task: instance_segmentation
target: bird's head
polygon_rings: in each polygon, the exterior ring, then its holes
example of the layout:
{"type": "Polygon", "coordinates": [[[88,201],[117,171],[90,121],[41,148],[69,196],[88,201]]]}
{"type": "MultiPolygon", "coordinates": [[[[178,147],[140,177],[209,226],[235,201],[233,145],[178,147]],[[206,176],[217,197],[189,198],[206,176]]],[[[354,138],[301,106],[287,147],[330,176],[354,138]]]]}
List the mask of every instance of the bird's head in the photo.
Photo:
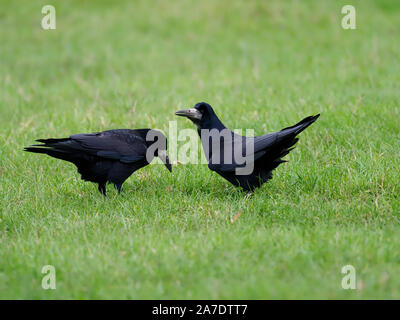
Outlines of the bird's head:
{"type": "Polygon", "coordinates": [[[213,109],[209,104],[204,102],[201,102],[196,104],[193,108],[178,111],[175,113],[176,115],[186,117],[192,121],[197,127],[201,129],[213,126],[213,122],[219,121],[213,109]]]}

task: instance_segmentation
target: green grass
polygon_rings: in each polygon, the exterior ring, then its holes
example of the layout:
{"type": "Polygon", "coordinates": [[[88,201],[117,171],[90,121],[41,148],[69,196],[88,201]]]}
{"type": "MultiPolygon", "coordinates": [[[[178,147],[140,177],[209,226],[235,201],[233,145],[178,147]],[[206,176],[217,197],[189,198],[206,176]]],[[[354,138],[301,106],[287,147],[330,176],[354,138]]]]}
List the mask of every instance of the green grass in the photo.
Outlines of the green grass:
{"type": "Polygon", "coordinates": [[[396,1],[350,1],[357,8],[357,30],[341,29],[341,1],[211,1],[123,1],[50,1],[57,9],[57,30],[45,31],[40,28],[42,1],[2,1],[0,12],[0,298],[78,298],[180,298],[255,299],[278,298],[400,298],[399,165],[400,76],[399,41],[400,2],[396,1]],[[109,199],[104,199],[93,184],[82,182],[73,165],[44,156],[24,153],[23,148],[38,138],[63,137],[75,133],[118,128],[153,127],[168,131],[168,121],[177,120],[179,129],[194,127],[189,121],[175,116],[173,112],[201,101],[208,101],[229,128],[254,128],[257,135],[293,124],[306,116],[321,112],[321,118],[301,135],[297,148],[286,158],[290,161],[276,170],[273,178],[246,201],[240,192],[204,165],[174,165],[172,175],[161,165],[148,166],[129,177],[120,196],[108,186],[109,199]],[[349,263],[357,270],[358,290],[343,290],[341,268],[349,263]],[[54,265],[57,273],[57,290],[43,290],[41,268],[48,264],[54,265]]]}

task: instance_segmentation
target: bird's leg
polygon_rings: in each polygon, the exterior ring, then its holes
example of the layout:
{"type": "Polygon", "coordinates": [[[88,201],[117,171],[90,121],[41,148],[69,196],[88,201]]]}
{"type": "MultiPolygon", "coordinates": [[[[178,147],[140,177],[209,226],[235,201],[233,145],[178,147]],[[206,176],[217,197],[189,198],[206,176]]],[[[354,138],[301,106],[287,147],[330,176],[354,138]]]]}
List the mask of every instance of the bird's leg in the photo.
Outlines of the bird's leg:
{"type": "Polygon", "coordinates": [[[249,198],[253,193],[252,191],[248,191],[244,197],[245,200],[249,198]]]}
{"type": "Polygon", "coordinates": [[[105,183],[99,183],[98,185],[98,189],[102,195],[103,194],[106,198],[106,187],[105,183]]]}
{"type": "Polygon", "coordinates": [[[122,184],[114,184],[115,187],[118,191],[118,193],[121,193],[122,188],[122,184]]]}

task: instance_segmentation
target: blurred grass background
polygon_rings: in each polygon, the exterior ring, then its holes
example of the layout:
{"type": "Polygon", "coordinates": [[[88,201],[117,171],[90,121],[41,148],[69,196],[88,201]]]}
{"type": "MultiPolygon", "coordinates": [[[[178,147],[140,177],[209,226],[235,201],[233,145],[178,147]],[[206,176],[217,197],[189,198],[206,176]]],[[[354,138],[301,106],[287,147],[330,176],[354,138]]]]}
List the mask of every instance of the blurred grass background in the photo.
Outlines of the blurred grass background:
{"type": "Polygon", "coordinates": [[[227,299],[308,298],[400,298],[399,157],[400,4],[397,0],[352,1],[357,13],[357,30],[344,30],[341,26],[342,1],[55,1],[6,1],[0,7],[0,298],[137,298],[214,298],[227,299]],[[168,121],[178,120],[178,129],[192,128],[190,121],[175,118],[174,112],[200,101],[209,102],[228,128],[254,128],[257,135],[281,129],[311,114],[322,112],[318,122],[301,135],[297,149],[288,156],[289,163],[278,168],[272,181],[261,188],[249,199],[203,165],[177,165],[171,176],[162,166],[150,166],[134,174],[127,182],[121,196],[109,188],[110,199],[103,199],[92,184],[82,182],[73,166],[47,157],[24,154],[21,149],[38,138],[56,137],[115,128],[157,127],[168,133],[168,121]],[[57,273],[57,290],[41,289],[41,267],[48,264],[55,265],[57,273]],[[57,29],[45,31],[41,27],[41,7],[50,3],[56,7],[57,29]],[[356,268],[358,290],[343,290],[341,268],[349,263],[356,268]]]}

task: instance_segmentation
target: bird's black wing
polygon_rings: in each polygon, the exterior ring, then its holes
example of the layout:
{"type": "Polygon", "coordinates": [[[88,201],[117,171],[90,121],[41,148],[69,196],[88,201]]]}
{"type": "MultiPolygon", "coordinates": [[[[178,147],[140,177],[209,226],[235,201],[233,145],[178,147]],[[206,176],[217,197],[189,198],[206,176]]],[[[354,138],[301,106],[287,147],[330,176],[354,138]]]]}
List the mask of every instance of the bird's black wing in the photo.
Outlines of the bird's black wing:
{"type": "Polygon", "coordinates": [[[129,130],[122,129],[118,130],[113,130],[88,134],[84,133],[72,135],[68,138],[64,139],[42,139],[37,141],[44,143],[36,146],[43,147],[54,148],[57,150],[69,153],[76,152],[107,159],[118,160],[123,163],[131,163],[142,160],[146,157],[146,152],[147,148],[145,141],[141,135],[136,133],[135,130],[129,130]]]}
{"type": "MultiPolygon", "coordinates": [[[[271,134],[260,137],[243,137],[232,132],[232,140],[225,139],[224,142],[219,142],[224,146],[220,150],[220,154],[218,155],[214,153],[209,164],[209,168],[212,170],[216,170],[224,172],[233,171],[255,161],[261,157],[266,153],[265,146],[274,141],[275,137],[271,134]],[[222,153],[231,154],[230,162],[225,160],[219,161],[217,160],[223,157],[222,153]],[[263,141],[261,143],[261,137],[263,141]]],[[[216,150],[219,148],[214,148],[216,150]]],[[[210,147],[213,148],[213,145],[210,147]]]]}
{"type": "Polygon", "coordinates": [[[243,137],[232,133],[232,149],[241,149],[243,155],[245,155],[245,161],[241,163],[238,163],[233,156],[234,161],[230,164],[209,165],[210,169],[225,172],[233,171],[259,159],[262,157],[268,162],[272,161],[277,165],[286,161],[280,160],[292,150],[294,145],[297,143],[298,139],[296,136],[319,118],[319,113],[315,116],[310,116],[305,118],[295,125],[283,129],[277,132],[255,137],[243,137]]]}

